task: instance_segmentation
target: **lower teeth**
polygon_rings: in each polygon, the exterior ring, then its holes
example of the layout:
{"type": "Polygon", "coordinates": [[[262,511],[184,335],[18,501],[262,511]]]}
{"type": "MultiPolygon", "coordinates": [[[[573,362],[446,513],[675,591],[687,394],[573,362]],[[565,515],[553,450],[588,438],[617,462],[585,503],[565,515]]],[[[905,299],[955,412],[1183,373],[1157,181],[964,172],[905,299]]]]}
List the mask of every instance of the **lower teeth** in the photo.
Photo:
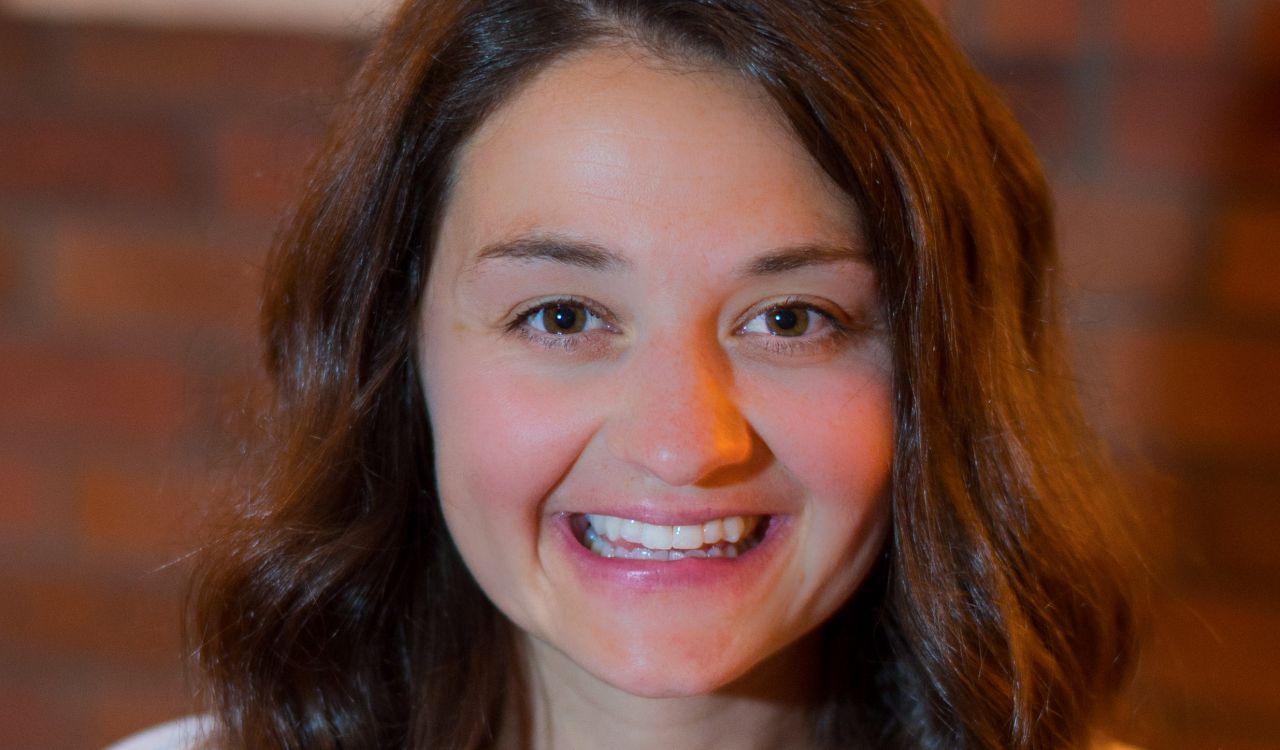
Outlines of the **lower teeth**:
{"type": "Polygon", "coordinates": [[[693,558],[735,558],[758,544],[758,539],[753,538],[734,543],[722,542],[696,549],[686,550],[674,549],[666,550],[649,548],[641,546],[630,548],[614,545],[600,535],[593,528],[588,527],[583,536],[583,543],[595,554],[603,557],[641,560],[674,561],[688,557],[693,558]]]}

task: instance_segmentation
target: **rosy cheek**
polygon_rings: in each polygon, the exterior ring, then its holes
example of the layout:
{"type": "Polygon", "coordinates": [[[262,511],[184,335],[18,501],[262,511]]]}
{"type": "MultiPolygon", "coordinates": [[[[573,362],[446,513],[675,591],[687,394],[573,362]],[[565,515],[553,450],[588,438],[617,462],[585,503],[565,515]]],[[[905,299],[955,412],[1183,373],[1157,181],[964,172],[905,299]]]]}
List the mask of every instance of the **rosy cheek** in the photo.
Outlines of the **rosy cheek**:
{"type": "Polygon", "coordinates": [[[432,387],[443,396],[432,403],[436,438],[437,463],[443,492],[454,492],[478,508],[501,508],[504,513],[536,523],[540,504],[571,465],[589,436],[584,406],[572,386],[526,373],[508,364],[463,349],[452,356],[432,387]]]}
{"type": "Polygon", "coordinates": [[[860,490],[862,485],[874,485],[887,475],[893,442],[892,397],[887,375],[877,371],[862,371],[852,374],[836,371],[815,371],[798,375],[760,390],[753,401],[762,405],[754,410],[755,422],[770,450],[808,484],[815,483],[828,490],[860,490]]]}

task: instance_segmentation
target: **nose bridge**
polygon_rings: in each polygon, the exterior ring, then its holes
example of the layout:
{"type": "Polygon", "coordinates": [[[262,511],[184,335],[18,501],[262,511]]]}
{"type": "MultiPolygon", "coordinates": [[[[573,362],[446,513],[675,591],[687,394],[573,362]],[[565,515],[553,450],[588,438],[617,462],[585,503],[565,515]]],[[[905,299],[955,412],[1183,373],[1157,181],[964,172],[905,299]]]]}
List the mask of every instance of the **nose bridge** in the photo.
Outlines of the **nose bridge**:
{"type": "Polygon", "coordinates": [[[672,486],[694,485],[718,470],[747,462],[752,452],[750,427],[740,409],[733,389],[732,370],[714,338],[690,332],[678,337],[668,337],[637,347],[629,359],[623,380],[624,393],[617,404],[608,434],[610,447],[614,454],[672,486]]]}

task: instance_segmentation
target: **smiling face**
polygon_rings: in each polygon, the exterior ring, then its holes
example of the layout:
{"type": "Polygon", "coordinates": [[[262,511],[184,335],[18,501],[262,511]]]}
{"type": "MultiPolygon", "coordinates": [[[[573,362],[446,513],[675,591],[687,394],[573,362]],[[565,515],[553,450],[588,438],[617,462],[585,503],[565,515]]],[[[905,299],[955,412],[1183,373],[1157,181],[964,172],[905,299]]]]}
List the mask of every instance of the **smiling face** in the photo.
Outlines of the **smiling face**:
{"type": "Polygon", "coordinates": [[[889,352],[854,210],[790,133],[761,90],[730,72],[667,68],[637,52],[596,50],[563,59],[534,78],[487,120],[459,154],[456,185],[443,216],[422,312],[421,371],[435,440],[438,489],[449,530],[470,570],[494,604],[527,634],[534,659],[554,660],[637,696],[674,696],[713,693],[795,643],[834,612],[860,584],[884,540],[892,430],[889,352]]]}

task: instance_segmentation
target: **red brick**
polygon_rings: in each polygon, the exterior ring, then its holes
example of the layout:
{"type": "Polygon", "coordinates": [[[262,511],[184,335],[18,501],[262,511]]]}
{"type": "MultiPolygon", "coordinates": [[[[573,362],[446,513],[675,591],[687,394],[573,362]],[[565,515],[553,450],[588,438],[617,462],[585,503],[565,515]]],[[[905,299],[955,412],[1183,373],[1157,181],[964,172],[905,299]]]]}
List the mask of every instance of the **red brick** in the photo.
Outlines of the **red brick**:
{"type": "Polygon", "coordinates": [[[66,706],[44,686],[37,686],[24,674],[12,673],[5,669],[0,671],[0,748],[66,748],[83,746],[86,721],[74,706],[66,706]]]}
{"type": "Polygon", "coordinates": [[[17,245],[0,230],[0,311],[7,309],[12,305],[12,299],[20,286],[21,260],[20,251],[17,245]]]}
{"type": "Polygon", "coordinates": [[[1272,460],[1280,451],[1280,421],[1275,418],[1280,402],[1280,343],[1266,339],[1197,332],[1124,331],[1111,333],[1100,338],[1101,345],[1098,371],[1108,391],[1104,413],[1105,427],[1123,441],[1134,439],[1186,454],[1224,455],[1272,460]]]}
{"type": "Polygon", "coordinates": [[[1185,293],[1199,270],[1196,263],[1198,226],[1195,204],[1128,193],[1076,189],[1060,191],[1058,202],[1059,240],[1069,298],[1081,292],[1169,297],[1185,293]]]}
{"type": "Polygon", "coordinates": [[[88,747],[102,747],[162,722],[199,712],[183,680],[179,663],[175,660],[173,668],[164,672],[155,671],[139,675],[128,675],[133,679],[95,692],[88,708],[90,741],[88,747]]]}
{"type": "Polygon", "coordinates": [[[321,145],[322,137],[318,132],[300,133],[265,127],[260,123],[236,123],[225,128],[217,135],[215,148],[217,192],[221,203],[227,210],[263,219],[276,220],[299,199],[304,170],[321,145]]]}
{"type": "MultiPolygon", "coordinates": [[[[1132,696],[1128,701],[1125,729],[1118,737],[1138,748],[1157,748],[1161,750],[1275,750],[1280,731],[1275,723],[1227,705],[1208,705],[1195,702],[1194,687],[1189,684],[1180,690],[1154,685],[1140,678],[1130,691],[1132,696]]],[[[1163,658],[1180,658],[1176,655],[1165,654],[1163,658]]]]}
{"type": "Polygon", "coordinates": [[[192,196],[192,189],[178,134],[155,123],[96,120],[69,115],[65,117],[45,116],[17,119],[12,116],[0,116],[0,193],[45,195],[96,200],[144,199],[171,202],[192,196]]]}
{"type": "Polygon", "coordinates": [[[197,232],[147,231],[136,227],[128,230],[83,224],[64,228],[57,233],[53,264],[53,299],[59,320],[99,330],[130,329],[145,333],[151,331],[189,332],[214,330],[233,333],[244,340],[255,335],[257,301],[260,290],[260,263],[250,261],[242,249],[221,247],[193,236],[197,232]]]}
{"type": "Polygon", "coordinates": [[[1248,8],[1243,19],[1243,26],[1247,30],[1246,57],[1249,68],[1264,73],[1280,73],[1280,4],[1272,2],[1253,2],[1248,8]]]}
{"type": "Polygon", "coordinates": [[[1136,533],[1130,542],[1153,573],[1162,580],[1181,575],[1191,565],[1198,562],[1201,555],[1192,525],[1187,522],[1194,507],[1178,478],[1151,467],[1128,467],[1122,468],[1121,479],[1128,503],[1129,528],[1136,533]]]}
{"type": "Polygon", "coordinates": [[[1128,70],[1117,78],[1111,124],[1113,157],[1120,166],[1145,173],[1153,170],[1164,175],[1199,178],[1212,175],[1221,159],[1227,132],[1226,107],[1229,92],[1223,80],[1214,74],[1193,68],[1128,70]]]}
{"type": "Polygon", "coordinates": [[[1217,19],[1214,0],[1120,0],[1115,7],[1115,41],[1119,47],[1121,56],[1186,60],[1203,60],[1213,56],[1218,34],[1217,19]]]}
{"type": "Polygon", "coordinates": [[[35,580],[7,575],[0,579],[0,591],[6,606],[0,609],[0,643],[22,643],[28,655],[90,660],[94,662],[148,667],[171,665],[181,657],[180,634],[180,596],[173,585],[167,590],[124,586],[91,578],[92,571],[83,570],[73,577],[51,577],[35,580]]]}
{"type": "Polygon", "coordinates": [[[55,526],[52,510],[45,494],[44,483],[39,471],[29,464],[12,459],[0,459],[0,538],[17,539],[28,539],[46,534],[55,526]]]}
{"type": "Polygon", "coordinates": [[[84,29],[77,37],[70,59],[75,83],[82,91],[100,95],[114,102],[133,100],[150,104],[167,102],[181,104],[262,101],[298,100],[320,94],[326,99],[334,98],[354,70],[358,57],[354,43],[316,36],[278,35],[229,31],[156,29],[112,27],[84,29]]]}
{"type": "Polygon", "coordinates": [[[1080,0],[1042,0],[1036,3],[1023,0],[988,0],[983,21],[984,31],[983,42],[988,51],[1001,55],[1021,57],[1069,57],[1077,47],[1081,32],[1080,0]]]}
{"type": "Polygon", "coordinates": [[[1160,599],[1153,614],[1154,638],[1144,662],[1144,682],[1170,693],[1185,695],[1190,703],[1229,708],[1248,714],[1273,711],[1280,702],[1280,682],[1275,679],[1276,665],[1280,664],[1280,609],[1264,601],[1236,600],[1220,595],[1199,594],[1160,599]]]}
{"type": "Polygon", "coordinates": [[[1235,206],[1222,218],[1213,288],[1215,299],[1219,305],[1234,312],[1262,316],[1280,315],[1280,203],[1255,202],[1235,206]]]}
{"type": "Polygon", "coordinates": [[[0,431],[29,437],[37,430],[59,439],[90,439],[108,434],[114,439],[133,438],[163,445],[177,438],[184,424],[187,374],[172,363],[114,355],[87,354],[64,350],[50,344],[37,344],[0,340],[0,423],[0,431]]]}
{"type": "Polygon", "coordinates": [[[12,102],[30,97],[37,89],[41,71],[47,66],[45,47],[29,24],[0,15],[0,101],[12,102]]]}
{"type": "Polygon", "coordinates": [[[1001,91],[1014,114],[1033,142],[1038,152],[1050,162],[1060,160],[1069,150],[1075,134],[1072,128],[1070,81],[1065,67],[1058,65],[1010,65],[994,66],[988,65],[983,71],[1001,91]]]}
{"type": "Polygon", "coordinates": [[[1220,575],[1234,577],[1237,581],[1246,580],[1245,576],[1258,576],[1260,580],[1276,581],[1280,575],[1280,546],[1276,542],[1276,534],[1280,527],[1280,481],[1227,477],[1209,485],[1201,501],[1205,507],[1204,522],[1199,529],[1209,556],[1210,570],[1220,575]]]}
{"type": "Polygon", "coordinates": [[[79,532],[91,551],[115,557],[138,558],[154,564],[167,563],[192,550],[196,543],[194,537],[206,498],[199,495],[197,488],[208,486],[197,477],[177,479],[167,476],[172,470],[151,475],[131,474],[108,466],[94,466],[83,471],[77,484],[79,532]]]}
{"type": "Polygon", "coordinates": [[[1231,106],[1227,108],[1227,133],[1224,151],[1228,178],[1241,186],[1258,186],[1265,190],[1280,188],[1280,139],[1276,135],[1280,130],[1280,71],[1269,77],[1256,77],[1244,81],[1232,95],[1231,106]]]}

